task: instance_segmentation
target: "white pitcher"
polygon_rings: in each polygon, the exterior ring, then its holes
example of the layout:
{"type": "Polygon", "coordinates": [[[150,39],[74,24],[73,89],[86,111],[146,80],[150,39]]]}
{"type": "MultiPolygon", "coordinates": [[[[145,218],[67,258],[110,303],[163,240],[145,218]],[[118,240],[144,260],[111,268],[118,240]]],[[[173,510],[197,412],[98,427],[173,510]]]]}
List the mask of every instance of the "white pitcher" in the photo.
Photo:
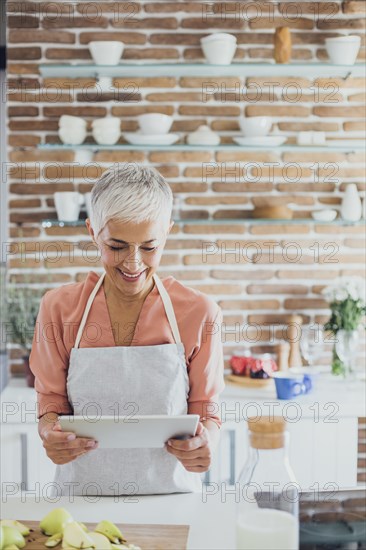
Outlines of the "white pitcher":
{"type": "Polygon", "coordinates": [[[341,206],[341,216],[343,220],[351,222],[355,222],[361,220],[362,210],[362,206],[360,197],[357,188],[357,184],[351,183],[347,185],[343,198],[341,206]]]}
{"type": "Polygon", "coordinates": [[[79,217],[80,208],[84,201],[83,195],[77,192],[55,192],[54,195],[54,200],[58,218],[59,221],[72,222],[77,221],[79,217]]]}

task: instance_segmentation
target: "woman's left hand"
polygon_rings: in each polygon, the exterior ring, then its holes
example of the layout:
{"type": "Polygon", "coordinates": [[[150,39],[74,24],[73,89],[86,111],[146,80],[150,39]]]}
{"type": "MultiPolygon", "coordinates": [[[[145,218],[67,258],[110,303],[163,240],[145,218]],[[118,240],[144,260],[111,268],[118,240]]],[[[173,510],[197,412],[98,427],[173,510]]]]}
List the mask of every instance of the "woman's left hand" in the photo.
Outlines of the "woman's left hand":
{"type": "Polygon", "coordinates": [[[166,447],[167,451],[174,456],[180,461],[187,471],[200,473],[205,472],[210,468],[212,455],[210,443],[210,435],[208,429],[199,421],[195,436],[194,436],[187,440],[171,439],[167,442],[166,447]]]}

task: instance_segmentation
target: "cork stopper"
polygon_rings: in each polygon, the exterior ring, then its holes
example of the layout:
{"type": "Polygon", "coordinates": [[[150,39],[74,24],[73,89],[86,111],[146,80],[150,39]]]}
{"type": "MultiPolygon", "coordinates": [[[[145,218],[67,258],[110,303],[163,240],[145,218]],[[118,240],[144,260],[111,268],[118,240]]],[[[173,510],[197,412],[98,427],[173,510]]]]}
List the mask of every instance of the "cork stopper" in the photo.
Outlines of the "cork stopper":
{"type": "Polygon", "coordinates": [[[248,417],[248,423],[250,445],[254,448],[259,449],[275,449],[284,447],[285,443],[286,421],[282,416],[264,416],[260,417],[248,417]]]}

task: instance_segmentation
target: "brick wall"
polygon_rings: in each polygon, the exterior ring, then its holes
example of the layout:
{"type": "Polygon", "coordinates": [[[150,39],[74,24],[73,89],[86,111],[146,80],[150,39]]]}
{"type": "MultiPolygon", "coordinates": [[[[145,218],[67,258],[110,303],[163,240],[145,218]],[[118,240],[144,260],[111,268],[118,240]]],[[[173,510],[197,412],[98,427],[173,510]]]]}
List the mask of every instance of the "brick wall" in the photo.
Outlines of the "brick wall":
{"type": "MultiPolygon", "coordinates": [[[[236,329],[236,334],[226,334],[225,351],[227,359],[243,334],[250,338],[247,325],[260,324],[263,328],[259,341],[250,340],[253,351],[272,351],[290,312],[300,313],[305,323],[326,321],[329,311],[319,292],[338,275],[364,275],[364,226],[343,226],[308,223],[274,225],[250,223],[250,209],[270,195],[280,203],[294,203],[296,218],[310,218],[312,208],[339,207],[346,183],[355,182],[364,196],[364,154],[328,151],[316,153],[266,151],[248,152],[178,152],[98,151],[88,166],[76,162],[73,151],[42,151],[36,148],[40,143],[58,143],[58,117],[65,113],[83,116],[89,121],[110,114],[120,117],[122,131],[137,130],[137,114],[156,111],[174,115],[173,131],[180,132],[182,144],[186,134],[204,123],[220,133],[223,143],[231,143],[233,135],[240,135],[237,116],[266,114],[273,117],[273,129],[294,144],[298,130],[324,130],[329,138],[361,138],[364,125],[365,81],[360,78],[310,78],[300,75],[280,77],[175,78],[171,77],[115,78],[112,92],[92,93],[93,79],[40,78],[39,63],[90,61],[88,42],[93,39],[122,40],[126,45],[123,59],[151,62],[202,62],[199,39],[210,31],[230,31],[238,37],[237,61],[265,61],[272,57],[273,30],[280,25],[291,26],[294,61],[325,61],[324,38],[350,32],[363,36],[365,4],[362,0],[311,2],[170,2],[162,1],[122,2],[46,2],[9,0],[8,5],[8,164],[10,275],[19,284],[30,278],[34,285],[48,287],[83,279],[89,270],[98,268],[91,253],[85,228],[41,228],[40,220],[56,217],[52,193],[69,190],[89,191],[98,176],[113,162],[147,162],[157,167],[170,183],[175,195],[182,197],[182,215],[188,222],[174,226],[160,269],[161,276],[172,274],[188,285],[210,294],[222,307],[228,328],[236,329]],[[189,218],[243,218],[243,224],[189,224],[189,218]],[[203,261],[202,247],[213,242],[216,252],[203,261]],[[267,324],[276,322],[275,341],[267,324]],[[220,254],[236,248],[240,250],[239,258],[233,253],[220,254]],[[214,94],[204,93],[208,81],[214,94]],[[25,253],[20,254],[20,242],[25,243],[25,253]],[[301,257],[294,260],[298,249],[301,257]]],[[[20,372],[20,349],[11,349],[12,373],[20,372]]],[[[330,348],[325,350],[323,361],[330,362],[330,348]]],[[[359,59],[366,57],[363,46],[359,59]]],[[[357,360],[362,364],[363,349],[357,360]]]]}

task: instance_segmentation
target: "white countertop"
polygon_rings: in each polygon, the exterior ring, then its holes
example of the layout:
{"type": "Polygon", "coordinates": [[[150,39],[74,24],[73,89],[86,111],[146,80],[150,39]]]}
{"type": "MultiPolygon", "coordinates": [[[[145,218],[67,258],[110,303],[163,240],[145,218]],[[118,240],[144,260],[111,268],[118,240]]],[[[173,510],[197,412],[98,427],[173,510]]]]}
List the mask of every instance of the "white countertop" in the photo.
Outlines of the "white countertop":
{"type": "Polygon", "coordinates": [[[53,508],[65,506],[77,521],[88,522],[98,522],[105,518],[116,523],[179,524],[190,525],[187,550],[209,550],[235,549],[235,495],[227,493],[226,498],[224,494],[208,495],[204,500],[204,494],[198,493],[180,494],[176,495],[121,497],[90,497],[90,501],[85,497],[74,497],[71,502],[66,496],[56,500],[46,499],[24,493],[23,498],[3,497],[1,508],[1,518],[24,520],[39,520],[53,508]]]}
{"type": "MultiPolygon", "coordinates": [[[[256,389],[238,386],[227,383],[225,390],[221,395],[221,414],[223,421],[233,421],[237,422],[250,415],[255,415],[258,410],[263,414],[268,414],[272,411],[276,414],[282,414],[286,417],[294,417],[300,409],[303,418],[314,418],[314,406],[320,417],[334,413],[334,417],[366,417],[366,386],[365,381],[361,380],[352,385],[337,377],[327,374],[318,375],[312,391],[306,395],[302,395],[291,401],[277,399],[275,391],[274,382],[264,389],[256,389]]],[[[36,395],[35,390],[26,386],[25,379],[21,378],[11,378],[8,385],[1,394],[1,408],[0,421],[6,423],[33,423],[37,421],[36,395]]]]}

